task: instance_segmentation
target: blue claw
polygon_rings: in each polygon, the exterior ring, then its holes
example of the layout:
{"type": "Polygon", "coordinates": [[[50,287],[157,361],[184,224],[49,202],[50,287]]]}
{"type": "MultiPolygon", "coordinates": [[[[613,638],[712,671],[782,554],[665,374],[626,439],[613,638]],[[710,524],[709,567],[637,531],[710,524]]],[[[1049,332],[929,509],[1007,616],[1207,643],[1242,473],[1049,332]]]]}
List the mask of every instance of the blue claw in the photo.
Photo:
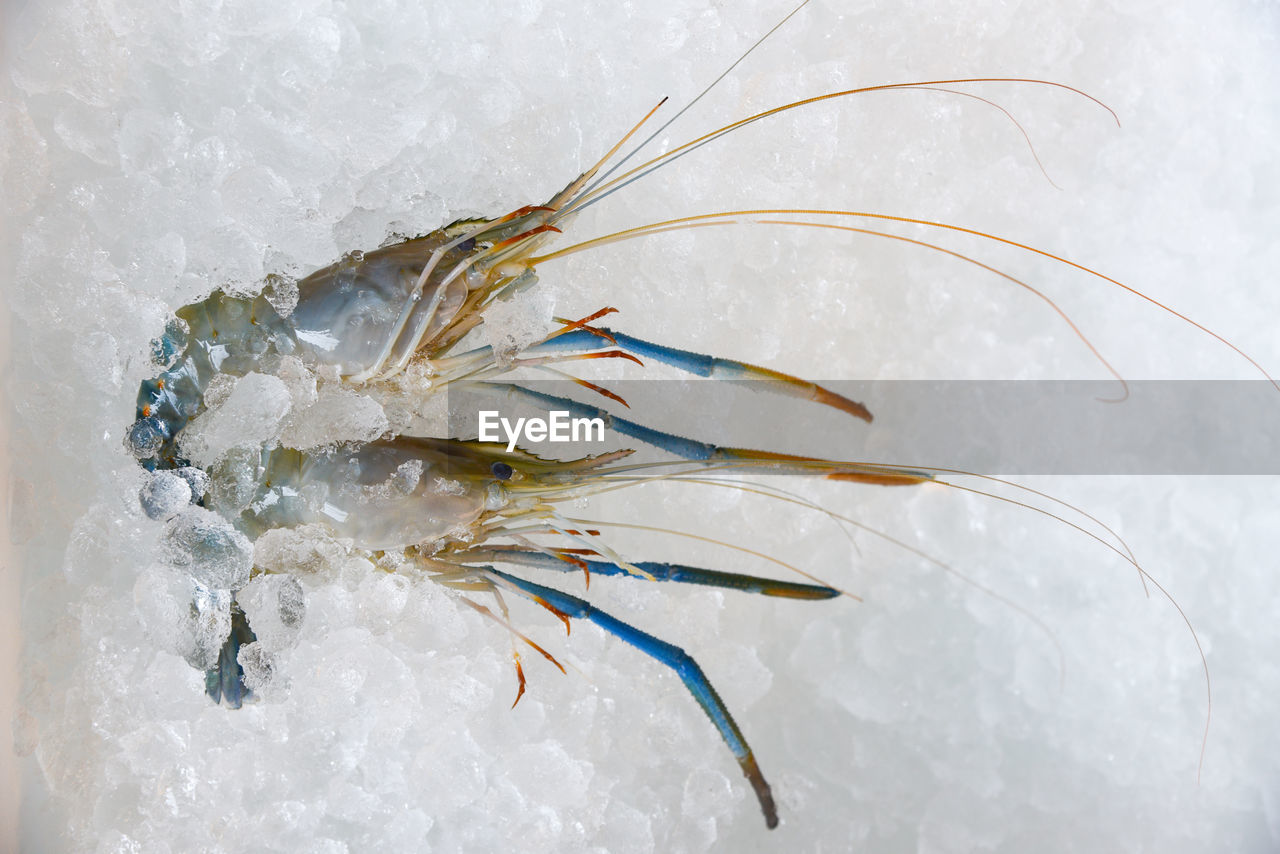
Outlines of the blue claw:
{"type": "MultiPolygon", "coordinates": [[[[630,564],[652,576],[654,580],[702,585],[778,597],[811,600],[829,599],[839,596],[842,591],[828,586],[782,581],[744,574],[723,572],[685,565],[645,561],[630,564]]],[[[505,561],[522,565],[571,573],[581,570],[573,561],[585,562],[591,575],[610,576],[633,576],[631,572],[610,561],[586,558],[574,554],[571,560],[564,560],[552,554],[522,549],[495,548],[476,553],[472,559],[505,561]]]]}
{"type": "Polygon", "coordinates": [[[584,600],[561,591],[507,574],[491,567],[484,567],[487,572],[506,586],[571,618],[588,620],[674,670],[715,726],[735,757],[754,790],[769,828],[777,827],[778,817],[771,791],[744,736],[721,699],[695,660],[681,648],[661,640],[605,613],[584,600]]]}
{"type": "Polygon", "coordinates": [[[763,384],[770,391],[832,407],[869,422],[873,417],[864,405],[834,393],[821,386],[803,379],[740,361],[711,356],[655,343],[602,327],[594,327],[594,331],[574,328],[532,348],[528,352],[533,353],[599,350],[615,346],[622,351],[669,365],[690,374],[756,386],[763,384]]]}

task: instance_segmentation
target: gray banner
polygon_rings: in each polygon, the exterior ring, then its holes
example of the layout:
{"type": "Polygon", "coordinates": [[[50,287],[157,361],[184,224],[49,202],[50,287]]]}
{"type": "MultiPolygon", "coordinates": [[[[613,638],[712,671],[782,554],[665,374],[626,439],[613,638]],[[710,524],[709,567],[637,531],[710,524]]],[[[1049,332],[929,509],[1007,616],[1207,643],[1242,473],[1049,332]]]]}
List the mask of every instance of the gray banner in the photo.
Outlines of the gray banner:
{"type": "Polygon", "coordinates": [[[915,381],[822,383],[830,391],[865,405],[875,418],[870,424],[837,409],[767,391],[771,383],[649,380],[603,383],[630,407],[569,381],[533,381],[449,389],[450,428],[455,438],[480,437],[480,413],[486,412],[487,439],[507,444],[520,418],[548,421],[544,429],[527,420],[520,426],[516,446],[549,458],[570,459],[622,448],[636,449],[635,462],[696,458],[720,446],[889,465],[948,468],[995,475],[1030,474],[1280,474],[1280,391],[1266,381],[1142,381],[1129,383],[1127,398],[1117,381],[915,381]],[[585,433],[583,423],[574,442],[571,422],[600,418],[604,430],[585,433]],[[567,441],[552,441],[558,431],[567,441]]]}

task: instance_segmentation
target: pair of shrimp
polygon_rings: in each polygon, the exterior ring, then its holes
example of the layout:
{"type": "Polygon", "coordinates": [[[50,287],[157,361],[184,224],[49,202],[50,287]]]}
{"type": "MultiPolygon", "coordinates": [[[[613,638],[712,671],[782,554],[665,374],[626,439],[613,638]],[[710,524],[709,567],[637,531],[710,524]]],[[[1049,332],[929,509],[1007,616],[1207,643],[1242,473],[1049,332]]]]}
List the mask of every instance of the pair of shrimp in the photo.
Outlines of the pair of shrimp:
{"type": "MultiPolygon", "coordinates": [[[[670,580],[800,599],[832,598],[840,592],[826,585],[786,582],[665,563],[626,561],[598,542],[579,549],[535,545],[531,536],[550,533],[587,543],[554,506],[561,501],[625,484],[656,465],[671,475],[762,468],[877,483],[912,484],[930,479],[928,474],[884,466],[836,462],[717,446],[665,433],[568,398],[552,397],[517,384],[488,381],[514,367],[607,356],[666,361],[696,374],[768,382],[767,387],[869,420],[865,407],[809,382],[744,363],[677,350],[591,325],[594,317],[568,323],[507,365],[488,346],[456,352],[492,300],[529,284],[535,271],[531,254],[558,228],[554,214],[581,203],[594,168],[543,206],[523,208],[498,219],[454,224],[428,235],[346,259],[301,280],[293,309],[284,315],[264,296],[238,299],[219,292],[176,313],[182,324],[158,343],[158,351],[172,354],[170,366],[139,390],[137,419],[128,432],[125,444],[142,465],[157,474],[147,497],[166,494],[159,484],[190,475],[189,431],[210,415],[205,393],[220,379],[251,385],[299,362],[308,370],[329,368],[347,386],[377,390],[412,365],[429,373],[436,393],[459,384],[487,383],[489,388],[537,403],[603,416],[615,431],[671,452],[686,463],[628,465],[622,452],[562,462],[479,442],[405,435],[369,442],[299,450],[275,445],[241,449],[247,476],[232,477],[218,458],[208,459],[210,482],[189,493],[191,501],[217,511],[240,534],[255,538],[268,530],[320,523],[369,552],[400,552],[439,582],[460,590],[493,594],[512,593],[535,601],[565,620],[590,620],[676,670],[728,745],[755,790],[770,828],[778,823],[773,798],[744,735],[695,661],[682,650],[600,611],[581,598],[497,569],[495,562],[599,574],[627,573],[649,581],[670,580]]],[[[236,707],[246,697],[239,651],[255,641],[252,628],[232,599],[228,603],[232,617],[216,659],[207,661],[209,694],[236,707]]],[[[208,511],[154,500],[147,512],[166,520],[197,568],[236,536],[190,519],[208,511]]],[[[219,580],[232,594],[252,577],[245,572],[219,580]]],[[[469,599],[474,608],[510,627],[506,618],[469,599]]],[[[555,659],[511,627],[524,642],[555,659]]],[[[516,655],[521,694],[525,680],[516,655]]]]}
{"type": "MultiPolygon", "coordinates": [[[[874,223],[905,223],[976,236],[1052,259],[1126,287],[1070,260],[1014,241],[940,222],[847,210],[752,209],[668,219],[554,250],[550,244],[577,214],[654,171],[752,122],[823,100],[897,89],[941,89],[996,80],[973,78],[864,87],[801,100],[734,122],[615,175],[647,140],[625,157],[614,158],[645,122],[632,129],[599,163],[542,205],[525,206],[497,218],[456,222],[425,235],[346,258],[297,282],[296,301],[218,293],[178,311],[178,323],[159,344],[166,368],[139,390],[137,417],[125,443],[142,465],[156,475],[154,495],[174,495],[157,485],[187,483],[185,500],[152,502],[149,508],[187,548],[193,567],[274,529],[320,524],[370,553],[392,553],[465,597],[464,601],[553,662],[555,657],[521,633],[508,619],[504,594],[534,601],[562,620],[590,621],[674,669],[719,733],[753,787],[769,828],[779,821],[771,790],[742,731],[700,667],[685,651],[597,609],[588,599],[498,568],[503,565],[594,575],[628,575],[642,580],[691,583],[804,600],[831,599],[841,592],[828,584],[780,581],[675,564],[629,560],[559,509],[563,502],[649,480],[732,472],[771,471],[882,485],[912,485],[938,480],[938,471],[858,462],[846,462],[727,447],[661,431],[605,405],[545,394],[506,376],[517,368],[554,369],[592,357],[658,361],[704,377],[744,382],[866,421],[872,416],[861,404],[799,377],[648,341],[599,325],[603,313],[560,323],[541,339],[513,354],[467,344],[493,304],[534,285],[538,265],[620,241],[671,231],[746,223],[840,230],[903,241],[978,265],[1036,293],[1031,285],[933,242],[881,231],[874,223]],[[606,420],[615,433],[671,453],[675,462],[635,464],[621,451],[563,461],[470,440],[409,433],[293,447],[271,434],[209,452],[190,441],[243,390],[289,390],[289,382],[318,376],[334,387],[376,396],[408,391],[422,404],[452,388],[480,389],[497,397],[606,420]],[[497,611],[475,600],[476,595],[493,597],[497,611]],[[227,523],[224,528],[204,515],[211,510],[227,523]]],[[[210,695],[235,707],[246,697],[240,654],[255,641],[253,629],[233,595],[255,572],[241,560],[239,570],[205,584],[230,594],[217,599],[230,616],[221,647],[202,656],[210,695]]],[[[587,379],[578,383],[617,403],[619,397],[587,379]]],[[[1000,78],[1006,82],[1069,88],[1049,81],[1000,78]]],[[[518,701],[525,679],[517,652],[518,701]]]]}

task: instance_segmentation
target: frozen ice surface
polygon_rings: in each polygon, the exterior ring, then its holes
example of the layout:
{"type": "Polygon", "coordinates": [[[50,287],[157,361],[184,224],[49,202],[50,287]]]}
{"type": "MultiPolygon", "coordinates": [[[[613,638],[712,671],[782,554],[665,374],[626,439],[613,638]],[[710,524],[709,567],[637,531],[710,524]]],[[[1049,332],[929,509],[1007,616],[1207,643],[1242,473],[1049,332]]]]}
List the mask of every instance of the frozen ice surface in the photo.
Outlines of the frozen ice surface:
{"type": "MultiPolygon", "coordinates": [[[[787,5],[660,0],[644,4],[232,2],[154,5],[131,0],[57,0],[6,10],[1,156],[14,362],[4,397],[13,412],[14,529],[23,566],[24,673],[15,742],[23,757],[22,850],[260,851],[1134,851],[1272,851],[1280,846],[1280,771],[1276,479],[1099,478],[1031,480],[1116,526],[1197,626],[1214,678],[1213,726],[1196,783],[1206,699],[1198,655],[1176,612],[1157,596],[1146,601],[1130,567],[1087,537],[1006,506],[949,491],[786,483],[805,498],[904,540],[1031,610],[1053,634],[914,555],[858,532],[854,547],[831,519],[777,501],[690,484],[630,491],[573,513],[692,531],[787,560],[863,597],[804,604],[594,579],[591,600],[695,653],[739,719],[777,793],[783,825],[770,834],[724,747],[673,675],[587,625],[566,637],[550,614],[516,605],[514,622],[566,663],[567,677],[526,651],[529,691],[517,708],[507,635],[436,585],[422,583],[320,531],[287,532],[253,543],[257,564],[298,577],[306,614],[289,638],[282,601],[258,603],[264,699],[236,712],[210,705],[191,666],[225,635],[221,594],[207,591],[193,616],[191,581],[163,564],[163,527],[137,504],[143,477],[121,445],[156,338],[175,309],[221,287],[252,292],[270,274],[296,278],[353,250],[464,218],[546,201],[664,95],[682,105],[787,11],[787,5]]],[[[852,208],[956,222],[1064,253],[1138,287],[1236,341],[1274,372],[1280,366],[1277,219],[1277,10],[1265,4],[1127,3],[813,2],[657,141],[663,147],[790,99],[857,85],[999,74],[1062,81],[1103,98],[1124,123],[1062,90],[1002,84],[966,89],[1011,110],[1060,190],[1044,180],[1015,125],[983,101],[936,91],[890,92],[812,107],[743,128],[587,210],[558,244],[689,213],[759,206],[852,208]]],[[[1096,377],[1103,372],[1052,311],[1029,295],[952,257],[864,236],[743,225],[656,236],[542,264],[530,307],[576,318],[615,305],[609,324],[644,337],[820,379],[1096,377]]],[[[1049,290],[1126,377],[1251,377],[1247,367],[1217,344],[1139,301],[1056,265],[957,236],[945,243],[1049,290]]],[[[609,542],[626,555],[765,572],[778,568],[705,543],[616,530],[609,542]]],[[[281,379],[254,442],[293,428],[278,408],[309,397],[306,372],[281,379]]],[[[251,464],[231,449],[206,505],[234,511],[251,464]]],[[[392,425],[421,414],[386,410],[392,425]]]]}

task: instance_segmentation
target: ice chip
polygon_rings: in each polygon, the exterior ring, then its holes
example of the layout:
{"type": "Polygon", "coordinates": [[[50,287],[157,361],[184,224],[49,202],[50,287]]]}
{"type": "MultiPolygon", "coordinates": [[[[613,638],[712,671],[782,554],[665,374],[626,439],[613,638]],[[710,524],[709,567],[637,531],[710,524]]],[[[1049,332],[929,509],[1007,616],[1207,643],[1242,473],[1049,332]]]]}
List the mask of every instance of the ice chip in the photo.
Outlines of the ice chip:
{"type": "Polygon", "coordinates": [[[314,448],[341,442],[370,442],[389,430],[390,424],[381,406],[368,396],[335,386],[325,385],[320,388],[316,401],[305,409],[295,411],[286,423],[280,441],[287,447],[302,449],[314,448]]]}
{"type": "Polygon", "coordinates": [[[437,494],[448,495],[464,495],[466,492],[466,485],[460,481],[438,476],[433,479],[431,487],[431,491],[437,494]]]}
{"type": "Polygon", "coordinates": [[[152,360],[157,367],[168,368],[174,365],[179,355],[187,345],[189,332],[189,325],[179,318],[172,318],[166,322],[165,330],[161,338],[152,341],[152,360]]]}
{"type": "Polygon", "coordinates": [[[189,466],[176,469],[175,474],[183,479],[187,484],[190,490],[190,500],[194,503],[203,497],[209,488],[211,480],[209,475],[201,469],[189,466]]]}
{"type": "Polygon", "coordinates": [[[253,547],[249,540],[218,515],[201,507],[189,506],[169,522],[164,535],[165,555],[170,564],[189,573],[197,582],[209,588],[231,590],[239,589],[248,582],[253,564],[253,547]]]}
{"type": "Polygon", "coordinates": [[[137,420],[129,429],[125,439],[125,446],[136,459],[143,460],[155,457],[160,451],[168,435],[168,431],[160,420],[154,417],[145,417],[137,420]]]}
{"type": "Polygon", "coordinates": [[[166,520],[174,516],[190,503],[192,498],[192,490],[187,480],[176,474],[169,472],[157,472],[152,474],[139,492],[140,502],[146,515],[153,520],[166,520]]]}
{"type": "Polygon", "coordinates": [[[297,305],[299,298],[299,288],[295,279],[277,274],[270,274],[266,279],[263,295],[277,313],[283,318],[289,317],[297,305]]]}
{"type": "Polygon", "coordinates": [[[330,530],[322,525],[301,525],[294,528],[282,528],[269,530],[260,535],[254,543],[254,564],[266,572],[284,574],[299,572],[312,573],[339,567],[351,550],[335,538],[330,530]]]}
{"type": "Polygon", "coordinates": [[[274,444],[278,438],[282,423],[292,407],[292,398],[284,381],[275,376],[252,372],[240,378],[225,399],[192,422],[183,435],[182,448],[197,464],[208,465],[216,462],[234,448],[257,447],[274,444]]]}
{"type": "Polygon", "coordinates": [[[140,570],[134,586],[134,601],[138,622],[146,633],[160,648],[189,660],[200,657],[195,651],[194,639],[196,619],[192,593],[195,585],[190,577],[173,572],[170,567],[159,565],[148,565],[140,570]]]}
{"type": "Polygon", "coordinates": [[[281,358],[275,373],[285,384],[291,396],[295,415],[318,400],[317,381],[316,376],[299,358],[287,355],[281,358]]]}
{"type": "Polygon", "coordinates": [[[229,374],[218,373],[211,378],[204,392],[203,403],[207,410],[218,409],[227,400],[237,384],[238,378],[229,374]]]}
{"type": "Polygon", "coordinates": [[[263,651],[273,653],[287,648],[295,642],[300,631],[306,608],[303,590],[297,579],[290,575],[269,574],[256,577],[238,593],[237,598],[263,651]]]}
{"type": "Polygon", "coordinates": [[[275,671],[275,658],[273,654],[265,650],[261,642],[253,642],[241,647],[237,656],[237,660],[243,671],[243,680],[245,687],[252,691],[259,691],[271,681],[275,671]]]}
{"type": "Polygon", "coordinates": [[[179,113],[142,108],[128,110],[121,118],[118,145],[119,154],[127,167],[140,172],[160,172],[167,167],[175,151],[181,151],[187,149],[190,132],[179,113]]]}
{"type": "Polygon", "coordinates": [[[392,488],[399,493],[407,495],[412,493],[419,483],[424,470],[424,463],[420,460],[412,460],[404,463],[399,466],[392,478],[392,488]]]}
{"type": "Polygon", "coordinates": [[[190,644],[184,655],[187,662],[196,669],[207,670],[216,666],[222,647],[230,635],[232,623],[231,606],[232,597],[229,591],[207,588],[197,583],[191,604],[190,615],[190,644]]]}
{"type": "Polygon", "coordinates": [[[260,453],[256,450],[243,448],[233,450],[212,469],[212,479],[205,502],[206,506],[229,518],[235,517],[253,500],[257,487],[260,465],[260,453]]]}
{"type": "Polygon", "coordinates": [[[492,347],[500,360],[510,359],[529,346],[543,339],[549,331],[547,325],[554,313],[555,297],[552,289],[533,289],[522,291],[507,299],[495,301],[486,308],[485,323],[480,329],[481,338],[492,347]]]}

